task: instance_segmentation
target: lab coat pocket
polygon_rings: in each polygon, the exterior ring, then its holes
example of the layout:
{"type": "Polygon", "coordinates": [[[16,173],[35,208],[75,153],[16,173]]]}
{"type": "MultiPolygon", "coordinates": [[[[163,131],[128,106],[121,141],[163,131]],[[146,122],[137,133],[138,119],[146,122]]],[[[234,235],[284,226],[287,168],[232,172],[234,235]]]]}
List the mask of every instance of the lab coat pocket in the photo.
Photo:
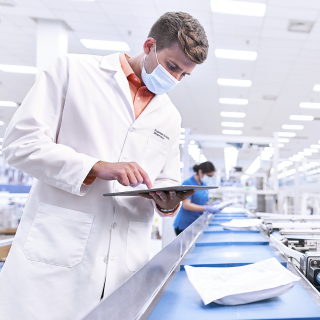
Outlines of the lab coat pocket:
{"type": "Polygon", "coordinates": [[[42,203],[40,203],[31,227],[23,249],[26,257],[30,260],[63,267],[73,267],[82,261],[93,220],[94,215],[54,206],[42,203]]]}
{"type": "Polygon", "coordinates": [[[152,183],[156,179],[159,174],[164,166],[169,150],[169,148],[164,144],[152,137],[149,137],[146,152],[143,160],[143,164],[142,167],[147,173],[152,183]]]}
{"type": "Polygon", "coordinates": [[[138,270],[149,261],[149,257],[150,243],[151,233],[150,224],[140,222],[130,221],[128,229],[126,249],[126,265],[130,271],[136,271],[138,270]]]}

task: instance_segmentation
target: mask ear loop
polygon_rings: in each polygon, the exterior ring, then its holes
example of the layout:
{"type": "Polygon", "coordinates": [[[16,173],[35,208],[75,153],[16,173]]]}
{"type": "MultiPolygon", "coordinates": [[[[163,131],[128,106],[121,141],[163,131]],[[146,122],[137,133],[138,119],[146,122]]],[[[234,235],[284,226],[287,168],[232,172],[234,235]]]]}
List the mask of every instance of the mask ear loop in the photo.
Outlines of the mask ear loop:
{"type": "Polygon", "coordinates": [[[156,46],[156,42],[155,44],[155,52],[158,65],[159,65],[159,63],[157,55],[156,46]]]}
{"type": "MultiPolygon", "coordinates": [[[[155,49],[156,59],[159,66],[159,63],[156,50],[156,42],[155,44],[155,49]]],[[[143,67],[145,68],[145,60],[146,54],[144,57],[143,67]]]]}

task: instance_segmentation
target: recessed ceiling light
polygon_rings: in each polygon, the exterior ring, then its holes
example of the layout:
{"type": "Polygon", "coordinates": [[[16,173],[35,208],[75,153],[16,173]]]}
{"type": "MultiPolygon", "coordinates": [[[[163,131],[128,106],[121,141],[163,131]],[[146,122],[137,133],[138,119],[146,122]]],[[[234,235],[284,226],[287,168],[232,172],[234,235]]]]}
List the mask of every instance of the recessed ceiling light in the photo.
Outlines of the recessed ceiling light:
{"type": "Polygon", "coordinates": [[[223,117],[230,117],[239,118],[243,118],[247,115],[245,113],[241,112],[222,112],[219,114],[223,117]]]}
{"type": "Polygon", "coordinates": [[[300,104],[300,108],[318,109],[320,109],[320,103],[308,102],[301,102],[300,104]]]}
{"type": "Polygon", "coordinates": [[[227,86],[244,87],[250,87],[252,85],[252,81],[248,80],[236,79],[228,79],[218,78],[217,81],[218,85],[223,86],[227,86]]]}
{"type": "Polygon", "coordinates": [[[291,132],[278,132],[278,136],[281,137],[295,137],[296,135],[295,133],[291,132]]]}
{"type": "Polygon", "coordinates": [[[310,152],[303,152],[303,155],[306,156],[311,156],[313,154],[310,152]]]}
{"type": "Polygon", "coordinates": [[[221,125],[225,127],[243,127],[244,125],[243,123],[237,122],[222,122],[221,125]]]}
{"type": "Polygon", "coordinates": [[[257,54],[256,52],[248,51],[228,50],[222,49],[215,49],[215,56],[218,58],[228,59],[243,60],[256,60],[257,56],[257,54]]]}
{"type": "Polygon", "coordinates": [[[228,14],[239,15],[259,17],[263,17],[265,14],[266,9],[266,5],[262,3],[256,3],[237,1],[211,0],[211,8],[212,12],[217,13],[228,14]]]}
{"type": "Polygon", "coordinates": [[[248,104],[248,100],[246,99],[241,99],[225,98],[220,98],[219,101],[221,104],[229,104],[242,105],[246,105],[248,104]]]}
{"type": "Polygon", "coordinates": [[[282,129],[295,130],[303,130],[304,128],[304,126],[302,125],[282,125],[282,129]]]}
{"type": "Polygon", "coordinates": [[[311,149],[307,148],[303,150],[305,151],[303,152],[307,152],[316,153],[320,151],[318,149],[310,148],[311,149]]]}
{"type": "Polygon", "coordinates": [[[222,130],[222,133],[225,134],[237,135],[241,135],[242,133],[242,131],[240,130],[222,130]]]}
{"type": "Polygon", "coordinates": [[[0,65],[0,70],[4,71],[5,72],[16,73],[33,74],[37,74],[38,70],[36,67],[30,66],[9,65],[8,65],[0,65]]]}
{"type": "Polygon", "coordinates": [[[313,88],[314,91],[320,91],[320,84],[316,84],[313,88]]]}
{"type": "Polygon", "coordinates": [[[103,50],[116,51],[130,51],[130,49],[127,43],[126,42],[110,41],[97,40],[87,39],[81,39],[80,41],[86,48],[93,49],[103,50]]]}
{"type": "Polygon", "coordinates": [[[278,142],[285,143],[289,142],[289,139],[287,138],[278,138],[278,142]]]}
{"type": "Polygon", "coordinates": [[[314,117],[313,116],[305,115],[291,115],[290,118],[290,120],[306,121],[310,121],[314,120],[314,117]]]}
{"type": "Polygon", "coordinates": [[[18,105],[18,104],[12,101],[0,101],[0,107],[17,107],[18,105]]]}
{"type": "Polygon", "coordinates": [[[310,145],[310,148],[316,149],[320,149],[320,145],[310,145]]]}

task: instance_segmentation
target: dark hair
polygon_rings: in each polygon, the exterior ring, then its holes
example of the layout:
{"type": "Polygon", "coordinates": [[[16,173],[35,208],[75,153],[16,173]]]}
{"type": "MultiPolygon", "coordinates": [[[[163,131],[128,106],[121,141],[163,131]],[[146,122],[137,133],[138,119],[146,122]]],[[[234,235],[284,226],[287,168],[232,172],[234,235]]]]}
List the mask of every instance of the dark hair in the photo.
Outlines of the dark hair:
{"type": "Polygon", "coordinates": [[[198,165],[194,165],[193,169],[198,175],[199,170],[202,170],[203,173],[208,173],[216,170],[215,169],[215,168],[211,161],[207,161],[198,165]]]}
{"type": "Polygon", "coordinates": [[[181,48],[189,59],[197,64],[203,63],[207,59],[209,45],[206,34],[204,29],[197,19],[193,18],[190,14],[183,12],[167,12],[160,17],[153,25],[148,36],[156,40],[156,46],[159,51],[165,48],[170,48],[172,44],[178,42],[181,48]]]}

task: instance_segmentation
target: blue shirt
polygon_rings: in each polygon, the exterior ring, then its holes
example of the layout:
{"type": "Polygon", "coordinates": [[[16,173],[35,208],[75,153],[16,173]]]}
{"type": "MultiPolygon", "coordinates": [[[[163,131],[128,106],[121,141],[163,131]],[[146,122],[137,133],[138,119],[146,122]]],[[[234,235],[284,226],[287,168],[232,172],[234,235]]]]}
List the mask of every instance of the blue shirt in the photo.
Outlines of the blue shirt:
{"type": "MultiPolygon", "coordinates": [[[[199,212],[191,211],[184,209],[183,206],[182,206],[176,218],[174,223],[174,227],[177,228],[177,227],[181,230],[185,229],[196,220],[199,216],[203,214],[203,212],[199,212]]],[[[188,198],[191,199],[191,203],[203,206],[208,202],[209,198],[208,190],[197,190],[193,195],[188,198]]],[[[197,181],[194,176],[193,176],[188,179],[189,180],[184,181],[182,185],[200,185],[197,181]]]]}

